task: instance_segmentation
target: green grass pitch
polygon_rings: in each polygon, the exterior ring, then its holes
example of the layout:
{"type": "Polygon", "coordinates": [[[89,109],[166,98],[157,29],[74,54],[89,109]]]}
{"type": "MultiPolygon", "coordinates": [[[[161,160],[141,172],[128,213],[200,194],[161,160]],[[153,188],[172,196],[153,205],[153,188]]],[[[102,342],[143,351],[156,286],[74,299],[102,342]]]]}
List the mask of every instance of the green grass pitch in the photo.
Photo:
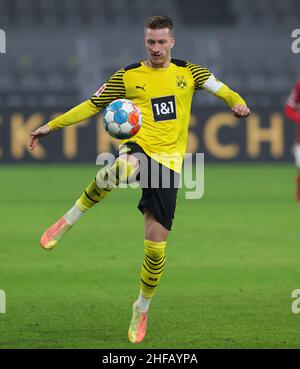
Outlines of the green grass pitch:
{"type": "Polygon", "coordinates": [[[205,196],[200,200],[186,200],[182,189],[179,193],[178,204],[173,230],[169,237],[167,249],[167,267],[150,309],[148,329],[144,342],[135,347],[127,340],[127,331],[131,316],[132,304],[138,294],[140,269],[143,257],[143,218],[136,208],[140,191],[119,189],[114,191],[105,201],[95,207],[81,219],[55,250],[46,252],[38,245],[41,233],[71,207],[96,172],[96,166],[75,165],[55,166],[1,166],[0,171],[1,240],[0,253],[0,288],[6,292],[7,314],[0,314],[0,348],[280,348],[300,348],[300,316],[291,312],[292,291],[300,287],[299,269],[300,251],[299,203],[294,200],[294,186],[295,168],[291,165],[205,165],[205,196]]]}

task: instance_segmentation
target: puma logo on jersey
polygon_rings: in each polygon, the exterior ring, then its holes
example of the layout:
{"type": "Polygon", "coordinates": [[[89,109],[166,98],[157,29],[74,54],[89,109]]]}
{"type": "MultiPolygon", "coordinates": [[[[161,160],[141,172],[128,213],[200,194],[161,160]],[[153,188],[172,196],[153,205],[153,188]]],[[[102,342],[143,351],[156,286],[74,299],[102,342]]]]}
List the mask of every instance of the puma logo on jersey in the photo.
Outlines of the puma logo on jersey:
{"type": "Polygon", "coordinates": [[[140,89],[144,91],[145,91],[145,84],[142,86],[136,86],[136,89],[140,89]]]}

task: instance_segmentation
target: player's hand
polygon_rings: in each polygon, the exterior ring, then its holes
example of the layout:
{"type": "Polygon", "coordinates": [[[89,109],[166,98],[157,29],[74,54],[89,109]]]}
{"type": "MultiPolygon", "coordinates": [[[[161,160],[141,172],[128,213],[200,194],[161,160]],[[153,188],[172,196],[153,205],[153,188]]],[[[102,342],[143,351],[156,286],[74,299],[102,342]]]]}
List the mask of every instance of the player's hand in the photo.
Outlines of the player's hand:
{"type": "Polygon", "coordinates": [[[39,138],[43,137],[51,133],[51,131],[50,127],[46,124],[41,127],[30,133],[31,139],[29,146],[29,147],[31,151],[34,150],[35,147],[39,140],[39,138]]]}
{"type": "Polygon", "coordinates": [[[237,117],[247,117],[251,113],[249,108],[247,106],[241,105],[235,105],[232,109],[233,114],[237,117]]]}

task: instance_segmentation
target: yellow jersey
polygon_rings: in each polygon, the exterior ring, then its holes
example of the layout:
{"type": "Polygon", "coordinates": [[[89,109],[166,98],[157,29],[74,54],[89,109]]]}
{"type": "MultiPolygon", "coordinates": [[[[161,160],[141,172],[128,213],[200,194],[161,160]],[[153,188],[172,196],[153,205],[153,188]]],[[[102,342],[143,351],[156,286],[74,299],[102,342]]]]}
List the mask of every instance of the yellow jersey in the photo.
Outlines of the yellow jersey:
{"type": "Polygon", "coordinates": [[[73,115],[67,113],[48,123],[52,130],[77,122],[95,114],[114,100],[124,98],[131,100],[137,104],[142,112],[142,127],[136,135],[127,140],[123,140],[122,144],[128,142],[135,142],[152,158],[176,172],[180,172],[186,148],[188,136],[188,129],[192,100],[194,92],[203,88],[221,98],[231,107],[238,103],[246,105],[244,101],[240,96],[214,77],[208,69],[186,61],[171,59],[169,66],[164,68],[153,68],[146,66],[144,62],[139,62],[121,69],[108,79],[91,98],[89,102],[83,103],[73,110],[73,115]]]}
{"type": "Polygon", "coordinates": [[[135,102],[141,108],[143,121],[141,129],[134,137],[127,140],[123,140],[122,143],[129,141],[137,143],[147,154],[168,167],[179,172],[186,149],[192,99],[195,89],[200,89],[202,85],[211,75],[208,69],[179,60],[172,59],[168,67],[164,68],[152,68],[147,66],[142,62],[131,65],[118,71],[105,83],[106,89],[98,96],[92,96],[91,101],[98,107],[103,107],[113,100],[119,98],[126,98],[135,102]]]}

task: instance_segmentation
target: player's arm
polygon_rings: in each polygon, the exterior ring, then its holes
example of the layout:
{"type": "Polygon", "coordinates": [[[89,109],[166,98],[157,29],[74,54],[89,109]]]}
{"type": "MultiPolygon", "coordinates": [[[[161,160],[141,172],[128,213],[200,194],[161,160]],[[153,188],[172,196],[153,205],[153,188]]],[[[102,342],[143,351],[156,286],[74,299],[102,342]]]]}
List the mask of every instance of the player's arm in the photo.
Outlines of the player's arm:
{"type": "Polygon", "coordinates": [[[96,107],[91,101],[92,100],[87,100],[61,115],[35,130],[34,132],[30,133],[31,139],[29,147],[32,151],[34,149],[39,139],[50,134],[50,133],[59,129],[82,121],[94,115],[100,111],[100,108],[96,107]]]}
{"type": "Polygon", "coordinates": [[[300,112],[293,108],[287,104],[286,103],[284,110],[285,116],[290,120],[291,120],[297,124],[300,125],[300,112]]]}
{"type": "Polygon", "coordinates": [[[215,78],[213,74],[206,68],[202,67],[198,65],[187,62],[187,66],[190,71],[193,78],[196,90],[205,89],[216,96],[224,101],[231,109],[235,116],[240,117],[244,117],[250,115],[250,110],[245,102],[239,94],[232,90],[227,86],[223,83],[215,78]]]}
{"type": "Polygon", "coordinates": [[[61,128],[78,123],[95,115],[104,107],[114,100],[120,98],[124,98],[126,94],[125,87],[123,80],[124,69],[122,69],[117,72],[102,86],[99,89],[90,99],[76,106],[70,110],[49,122],[31,133],[31,141],[29,146],[31,150],[33,150],[39,139],[61,128]]]}
{"type": "Polygon", "coordinates": [[[298,100],[299,102],[300,98],[300,81],[298,81],[292,90],[285,105],[284,110],[285,115],[287,118],[300,125],[300,113],[296,106],[298,100]]]}
{"type": "Polygon", "coordinates": [[[222,100],[229,106],[236,117],[245,117],[250,114],[250,110],[247,105],[243,98],[236,92],[232,90],[226,85],[220,81],[215,78],[212,73],[209,78],[202,84],[202,87],[222,100]]]}

